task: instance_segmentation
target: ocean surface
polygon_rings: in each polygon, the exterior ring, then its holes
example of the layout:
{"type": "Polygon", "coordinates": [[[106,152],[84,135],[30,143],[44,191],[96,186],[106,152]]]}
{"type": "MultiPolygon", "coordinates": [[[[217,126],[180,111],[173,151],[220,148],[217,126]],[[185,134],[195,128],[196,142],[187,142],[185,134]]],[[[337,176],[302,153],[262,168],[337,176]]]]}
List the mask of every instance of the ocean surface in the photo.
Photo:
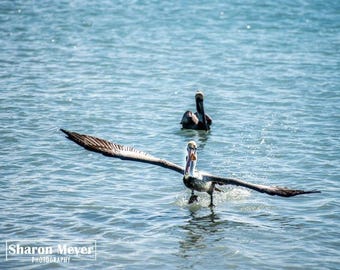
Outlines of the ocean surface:
{"type": "Polygon", "coordinates": [[[1,0],[0,5],[0,239],[0,269],[288,269],[340,269],[340,260],[340,1],[295,1],[150,1],[93,1],[87,0],[55,1],[1,0]],[[234,186],[223,187],[224,192],[215,194],[215,208],[209,209],[209,195],[199,193],[199,202],[193,205],[186,203],[191,192],[183,186],[181,174],[157,166],[109,158],[86,150],[64,138],[60,128],[91,135],[136,148],[180,165],[184,163],[186,142],[194,139],[198,145],[198,168],[217,175],[235,177],[254,183],[310,190],[319,189],[321,193],[288,198],[275,197],[234,186]],[[31,257],[13,253],[8,248],[9,241],[17,241],[30,247],[35,243],[45,244],[49,242],[79,245],[79,241],[96,241],[95,257],[71,255],[70,262],[32,262],[31,257]],[[205,111],[214,119],[210,133],[182,129],[179,123],[185,110],[195,110],[194,94],[198,89],[205,93],[205,111]]]}

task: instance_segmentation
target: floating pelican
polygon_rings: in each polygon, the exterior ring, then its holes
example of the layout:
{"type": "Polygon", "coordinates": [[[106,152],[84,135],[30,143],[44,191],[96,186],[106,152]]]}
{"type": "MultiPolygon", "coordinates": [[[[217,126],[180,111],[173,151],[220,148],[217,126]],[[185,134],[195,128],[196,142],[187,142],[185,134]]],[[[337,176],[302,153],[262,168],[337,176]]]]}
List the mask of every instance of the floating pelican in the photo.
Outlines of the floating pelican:
{"type": "Polygon", "coordinates": [[[302,194],[315,193],[320,193],[320,191],[315,190],[309,191],[289,189],[284,187],[270,186],[249,183],[235,178],[228,178],[216,176],[206,173],[200,172],[196,170],[197,156],[197,146],[194,141],[190,141],[187,146],[187,150],[186,163],[184,168],[178,165],[163,159],[158,158],[144,152],[137,150],[132,147],[117,144],[95,137],[61,129],[67,136],[67,138],[73,141],[88,150],[100,153],[106,156],[117,158],[124,160],[129,160],[147,163],[157,165],[177,172],[183,174],[183,181],[186,187],[192,191],[189,203],[197,201],[197,195],[194,194],[194,191],[203,192],[207,192],[210,196],[210,207],[214,206],[213,201],[213,191],[222,191],[215,186],[218,185],[233,185],[245,187],[263,193],[285,197],[289,197],[302,194]]]}
{"type": "Polygon", "coordinates": [[[204,107],[203,103],[204,97],[203,92],[199,91],[197,91],[195,96],[196,104],[196,108],[197,112],[195,114],[191,111],[186,111],[183,115],[182,119],[180,123],[182,124],[182,128],[186,129],[205,130],[207,131],[210,130],[210,125],[212,124],[212,120],[204,111],[204,107]]]}

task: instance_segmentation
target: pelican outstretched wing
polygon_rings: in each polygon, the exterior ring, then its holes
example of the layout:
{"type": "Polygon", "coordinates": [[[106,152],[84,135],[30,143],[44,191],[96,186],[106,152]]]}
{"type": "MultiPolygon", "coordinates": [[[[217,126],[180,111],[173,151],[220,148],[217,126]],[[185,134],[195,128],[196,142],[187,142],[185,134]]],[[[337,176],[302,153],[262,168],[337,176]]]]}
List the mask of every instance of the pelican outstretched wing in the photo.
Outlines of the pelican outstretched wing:
{"type": "MultiPolygon", "coordinates": [[[[184,173],[184,168],[176,164],[170,162],[166,160],[157,158],[151,155],[131,147],[117,144],[98,138],[91,136],[69,131],[63,129],[59,129],[67,135],[67,138],[88,150],[100,153],[106,156],[118,158],[124,160],[129,160],[152,164],[167,168],[182,174],[184,173]]],[[[212,181],[221,185],[233,185],[240,186],[271,195],[276,195],[286,197],[296,196],[296,195],[312,193],[319,193],[321,192],[316,190],[308,191],[291,189],[282,187],[261,185],[249,183],[239,179],[233,178],[228,178],[216,176],[209,174],[202,174],[204,181],[212,181]]]]}
{"type": "Polygon", "coordinates": [[[225,185],[233,185],[240,186],[254,190],[259,192],[268,194],[273,196],[275,195],[285,197],[290,197],[302,194],[317,193],[321,193],[320,191],[316,190],[307,191],[303,190],[291,189],[285,187],[271,186],[249,183],[245,181],[235,178],[228,178],[216,176],[208,174],[203,175],[203,176],[206,181],[212,181],[218,183],[216,184],[225,185]]]}
{"type": "Polygon", "coordinates": [[[66,134],[68,139],[69,139],[88,150],[100,153],[106,156],[118,158],[124,160],[129,160],[141,162],[156,165],[173,170],[182,174],[184,173],[184,168],[178,165],[163,159],[157,158],[151,155],[144,152],[138,150],[132,147],[116,144],[102,139],[91,136],[65,130],[66,129],[59,129],[66,134]]]}

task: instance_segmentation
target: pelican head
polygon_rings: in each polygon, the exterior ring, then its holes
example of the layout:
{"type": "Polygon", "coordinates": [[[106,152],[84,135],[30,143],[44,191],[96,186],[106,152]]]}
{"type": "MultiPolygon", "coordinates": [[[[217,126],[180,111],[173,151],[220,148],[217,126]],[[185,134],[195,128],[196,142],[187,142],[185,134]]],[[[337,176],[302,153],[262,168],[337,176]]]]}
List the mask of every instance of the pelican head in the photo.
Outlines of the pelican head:
{"type": "Polygon", "coordinates": [[[185,173],[184,171],[185,176],[190,175],[188,176],[194,177],[195,167],[196,169],[197,155],[197,145],[195,141],[189,141],[187,145],[187,153],[186,160],[185,173]]]}
{"type": "MultiPolygon", "coordinates": [[[[195,95],[196,105],[197,112],[200,114],[204,113],[203,100],[204,102],[204,95],[202,91],[198,90],[195,95]]],[[[201,118],[200,120],[202,120],[201,118]]]]}
{"type": "Polygon", "coordinates": [[[195,95],[195,99],[198,101],[199,99],[199,101],[203,101],[204,97],[204,95],[202,91],[198,90],[195,95]]]}

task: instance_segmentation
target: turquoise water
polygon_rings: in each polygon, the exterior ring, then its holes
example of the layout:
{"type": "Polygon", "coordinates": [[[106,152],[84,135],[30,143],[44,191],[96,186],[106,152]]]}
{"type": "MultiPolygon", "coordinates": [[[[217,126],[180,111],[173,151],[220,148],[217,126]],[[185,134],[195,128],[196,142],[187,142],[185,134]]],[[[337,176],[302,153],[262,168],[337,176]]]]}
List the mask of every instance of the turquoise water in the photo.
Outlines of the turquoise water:
{"type": "Polygon", "coordinates": [[[208,1],[15,1],[6,0],[0,2],[0,156],[1,176],[0,269],[11,269],[184,269],[338,269],[340,261],[339,173],[340,169],[340,93],[339,62],[340,34],[339,1],[208,1]],[[200,204],[189,207],[186,202],[190,194],[177,173],[149,165],[111,159],[85,150],[64,138],[60,131],[61,127],[128,145],[183,165],[186,142],[193,139],[198,143],[199,169],[223,176],[234,176],[254,183],[285,186],[302,189],[319,189],[323,193],[287,198],[272,197],[237,187],[227,187],[222,194],[216,194],[216,208],[208,209],[209,197],[200,193],[200,204]],[[58,241],[97,240],[96,260],[79,258],[67,264],[33,264],[25,259],[15,257],[5,260],[5,241],[13,239],[43,239],[58,241]],[[210,133],[181,130],[179,123],[185,110],[195,109],[194,96],[197,89],[204,90],[206,112],[214,119],[210,133]]]}

